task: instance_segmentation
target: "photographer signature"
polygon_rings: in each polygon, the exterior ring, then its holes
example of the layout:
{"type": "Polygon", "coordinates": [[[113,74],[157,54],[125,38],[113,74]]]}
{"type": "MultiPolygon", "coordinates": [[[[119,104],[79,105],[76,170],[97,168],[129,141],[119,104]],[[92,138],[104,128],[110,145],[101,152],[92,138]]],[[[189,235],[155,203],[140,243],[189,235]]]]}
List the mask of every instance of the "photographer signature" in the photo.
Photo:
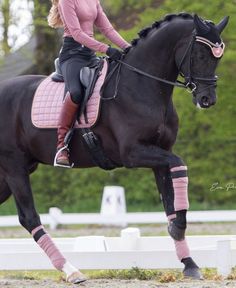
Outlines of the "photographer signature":
{"type": "Polygon", "coordinates": [[[210,191],[223,190],[229,191],[230,190],[236,189],[236,184],[234,183],[227,183],[226,185],[222,186],[217,182],[215,182],[215,184],[214,182],[210,188],[210,191]]]}

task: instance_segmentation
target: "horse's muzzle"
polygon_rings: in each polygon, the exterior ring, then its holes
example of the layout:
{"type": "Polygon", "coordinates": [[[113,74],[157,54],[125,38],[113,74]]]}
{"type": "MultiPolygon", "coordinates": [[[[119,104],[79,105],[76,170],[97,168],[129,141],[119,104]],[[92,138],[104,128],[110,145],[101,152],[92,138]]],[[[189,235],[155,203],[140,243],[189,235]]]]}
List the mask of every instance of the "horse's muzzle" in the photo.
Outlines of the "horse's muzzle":
{"type": "Polygon", "coordinates": [[[207,109],[216,104],[216,96],[214,95],[197,95],[197,94],[193,96],[193,103],[199,108],[207,109]]]}

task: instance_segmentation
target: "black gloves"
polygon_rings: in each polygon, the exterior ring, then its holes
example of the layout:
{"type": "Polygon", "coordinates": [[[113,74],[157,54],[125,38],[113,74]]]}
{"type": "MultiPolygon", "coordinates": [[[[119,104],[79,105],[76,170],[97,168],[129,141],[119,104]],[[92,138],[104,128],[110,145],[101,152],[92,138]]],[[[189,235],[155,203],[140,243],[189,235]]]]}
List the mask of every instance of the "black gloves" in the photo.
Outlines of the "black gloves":
{"type": "Polygon", "coordinates": [[[109,47],[106,52],[106,53],[112,60],[117,61],[115,60],[120,60],[122,56],[122,52],[118,49],[110,47],[109,47]]]}

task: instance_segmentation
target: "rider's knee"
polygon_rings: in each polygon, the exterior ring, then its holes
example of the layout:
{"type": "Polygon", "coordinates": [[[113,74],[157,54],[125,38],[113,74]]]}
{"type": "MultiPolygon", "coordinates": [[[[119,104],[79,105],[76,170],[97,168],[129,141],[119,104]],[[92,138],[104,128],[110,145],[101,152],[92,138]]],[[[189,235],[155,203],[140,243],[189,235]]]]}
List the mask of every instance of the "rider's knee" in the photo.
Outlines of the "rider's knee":
{"type": "Polygon", "coordinates": [[[82,99],[82,95],[81,91],[80,91],[77,89],[72,89],[70,90],[71,100],[76,104],[77,104],[81,103],[82,99]]]}

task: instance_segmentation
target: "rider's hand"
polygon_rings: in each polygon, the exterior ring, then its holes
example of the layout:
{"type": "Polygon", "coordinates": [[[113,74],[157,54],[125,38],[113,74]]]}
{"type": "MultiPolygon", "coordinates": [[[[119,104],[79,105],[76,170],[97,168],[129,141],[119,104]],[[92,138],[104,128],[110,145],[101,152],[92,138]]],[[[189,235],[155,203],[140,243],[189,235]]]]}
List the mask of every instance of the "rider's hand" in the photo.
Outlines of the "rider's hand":
{"type": "Polygon", "coordinates": [[[122,51],[121,51],[118,49],[111,47],[109,47],[106,52],[106,53],[111,59],[117,61],[115,60],[120,60],[122,56],[122,51]]]}

